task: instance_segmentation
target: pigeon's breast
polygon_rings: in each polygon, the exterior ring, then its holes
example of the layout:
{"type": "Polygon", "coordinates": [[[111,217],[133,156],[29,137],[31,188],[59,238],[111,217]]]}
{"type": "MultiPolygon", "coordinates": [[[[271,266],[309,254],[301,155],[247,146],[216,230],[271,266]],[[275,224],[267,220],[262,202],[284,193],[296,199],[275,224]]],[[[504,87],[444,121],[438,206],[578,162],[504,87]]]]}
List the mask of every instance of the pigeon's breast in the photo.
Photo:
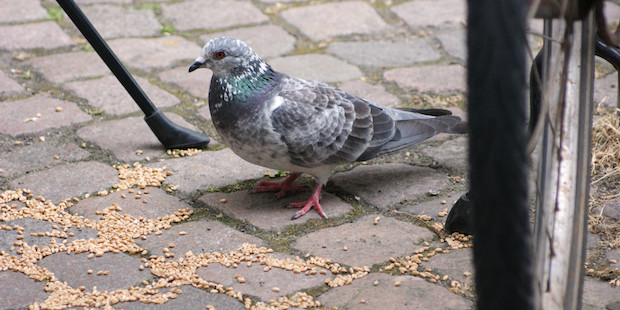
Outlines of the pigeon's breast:
{"type": "Polygon", "coordinates": [[[216,129],[227,146],[240,157],[249,162],[266,167],[274,169],[292,169],[286,144],[281,140],[280,135],[274,131],[269,118],[261,113],[255,113],[247,114],[247,117],[242,116],[233,120],[229,119],[219,119],[217,113],[211,116],[216,129]]]}

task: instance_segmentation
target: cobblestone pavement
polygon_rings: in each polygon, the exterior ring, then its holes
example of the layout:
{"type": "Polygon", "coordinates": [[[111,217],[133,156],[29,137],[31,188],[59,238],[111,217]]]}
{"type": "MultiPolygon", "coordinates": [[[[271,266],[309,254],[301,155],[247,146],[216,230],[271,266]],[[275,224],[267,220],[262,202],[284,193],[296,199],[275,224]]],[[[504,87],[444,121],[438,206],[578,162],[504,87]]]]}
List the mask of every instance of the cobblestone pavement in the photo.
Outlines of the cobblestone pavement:
{"type": "MultiPolygon", "coordinates": [[[[324,191],[323,205],[330,218],[324,221],[313,211],[295,221],[289,219],[294,211],[281,206],[309,193],[296,194],[277,201],[272,194],[250,194],[246,191],[261,179],[277,179],[281,173],[246,163],[222,145],[210,121],[207,105],[209,70],[200,70],[190,75],[186,71],[208,39],[226,34],[245,40],[276,69],[295,76],[327,82],[387,106],[445,107],[464,117],[465,87],[464,0],[320,1],[77,0],[81,7],[156,105],[175,123],[207,133],[213,141],[203,152],[166,152],[143,121],[142,113],[53,0],[1,0],[0,19],[0,191],[0,309],[86,307],[125,309],[222,309],[308,307],[334,309],[470,309],[474,306],[470,240],[465,236],[446,236],[440,231],[449,207],[466,189],[466,136],[444,134],[390,157],[339,168],[324,191]]],[[[620,289],[590,275],[585,282],[584,309],[620,309],[620,289]]],[[[598,63],[595,101],[616,102],[616,78],[612,66],[598,63]]],[[[607,251],[597,245],[598,235],[589,235],[590,248],[606,261],[620,261],[619,249],[607,251]]],[[[620,6],[610,3],[609,13],[620,15],[620,6]]],[[[620,210],[619,203],[606,209],[609,215],[620,210]]],[[[532,21],[532,29],[541,29],[541,21],[532,21]]],[[[540,39],[532,37],[533,48],[540,46],[540,39]]],[[[311,187],[310,177],[300,181],[311,187]]]]}

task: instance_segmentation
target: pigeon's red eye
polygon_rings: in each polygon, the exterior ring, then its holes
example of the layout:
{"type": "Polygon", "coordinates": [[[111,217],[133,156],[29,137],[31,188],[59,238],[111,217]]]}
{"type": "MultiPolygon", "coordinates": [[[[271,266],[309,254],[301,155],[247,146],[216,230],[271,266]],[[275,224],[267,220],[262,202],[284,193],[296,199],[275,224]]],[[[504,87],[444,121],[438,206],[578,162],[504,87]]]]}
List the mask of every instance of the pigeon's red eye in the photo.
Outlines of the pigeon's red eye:
{"type": "Polygon", "coordinates": [[[223,51],[219,51],[214,54],[214,55],[216,59],[223,59],[226,55],[223,51]]]}

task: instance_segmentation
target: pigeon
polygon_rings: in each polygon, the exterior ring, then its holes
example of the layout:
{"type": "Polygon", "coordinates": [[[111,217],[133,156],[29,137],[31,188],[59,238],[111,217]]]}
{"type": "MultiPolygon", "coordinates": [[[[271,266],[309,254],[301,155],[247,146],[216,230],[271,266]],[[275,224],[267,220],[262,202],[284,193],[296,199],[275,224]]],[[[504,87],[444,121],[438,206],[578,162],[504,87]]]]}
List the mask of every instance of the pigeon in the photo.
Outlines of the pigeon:
{"type": "Polygon", "coordinates": [[[336,166],[370,159],[406,148],[442,132],[454,132],[463,127],[463,122],[448,111],[439,109],[419,110],[384,107],[324,83],[296,78],[276,71],[256,54],[245,42],[231,37],[219,37],[208,41],[189,69],[189,73],[202,67],[213,71],[208,97],[209,107],[214,126],[225,144],[235,153],[246,161],[269,168],[291,172],[290,176],[281,183],[262,181],[251,192],[276,192],[279,199],[289,191],[304,190],[293,182],[303,173],[312,175],[316,182],[310,198],[306,201],[289,204],[289,207],[301,208],[291,218],[296,219],[306,214],[313,206],[321,217],[328,218],[320,205],[321,191],[336,166]]]}

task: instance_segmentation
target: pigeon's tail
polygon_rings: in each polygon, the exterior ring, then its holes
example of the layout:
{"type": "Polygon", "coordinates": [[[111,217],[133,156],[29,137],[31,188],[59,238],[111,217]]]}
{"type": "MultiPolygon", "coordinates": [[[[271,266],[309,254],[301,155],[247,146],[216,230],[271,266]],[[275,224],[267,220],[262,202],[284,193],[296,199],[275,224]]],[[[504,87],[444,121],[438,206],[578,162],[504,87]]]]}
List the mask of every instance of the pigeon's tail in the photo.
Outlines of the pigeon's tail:
{"type": "MultiPolygon", "coordinates": [[[[449,110],[437,108],[422,109],[408,108],[398,108],[398,110],[409,112],[417,113],[430,116],[437,116],[435,117],[451,115],[453,113],[449,110]]],[[[459,121],[455,125],[450,127],[450,129],[444,132],[450,133],[461,134],[468,133],[468,126],[466,121],[462,121],[459,117],[459,121]]]]}
{"type": "MultiPolygon", "coordinates": [[[[360,161],[367,160],[380,156],[392,153],[421,142],[440,133],[463,133],[467,132],[467,125],[458,116],[448,115],[443,115],[432,117],[425,116],[421,117],[419,111],[409,117],[404,117],[405,119],[396,118],[394,123],[395,129],[394,134],[390,140],[379,146],[369,148],[356,160],[360,161]]],[[[407,115],[409,111],[404,112],[400,111],[399,116],[407,115]]],[[[436,112],[440,109],[431,109],[436,112]]]]}

